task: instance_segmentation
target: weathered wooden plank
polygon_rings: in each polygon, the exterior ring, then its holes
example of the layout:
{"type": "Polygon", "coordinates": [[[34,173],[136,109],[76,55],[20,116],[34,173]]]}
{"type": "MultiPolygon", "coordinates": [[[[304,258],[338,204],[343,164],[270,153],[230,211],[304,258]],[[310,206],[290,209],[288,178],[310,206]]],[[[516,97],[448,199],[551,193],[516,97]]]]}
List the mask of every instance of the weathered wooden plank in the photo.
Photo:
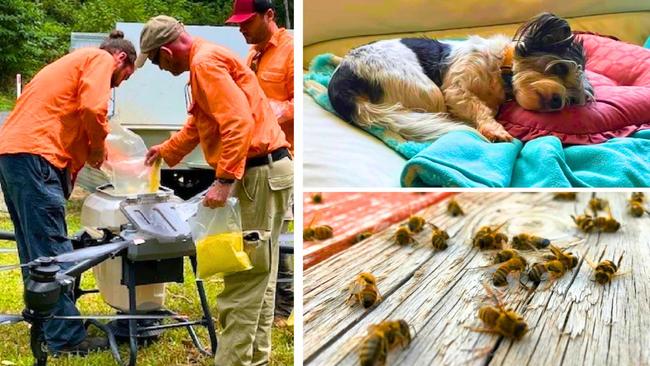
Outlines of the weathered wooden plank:
{"type": "MultiPolygon", "coordinates": [[[[379,277],[379,290],[385,297],[409,279],[422,264],[436,254],[428,247],[421,245],[399,247],[391,239],[397,224],[357,245],[304,272],[304,327],[305,337],[304,354],[307,359],[317,352],[318,348],[370,313],[359,307],[350,307],[344,304],[346,296],[344,290],[347,284],[351,282],[357,274],[363,271],[370,271],[379,277]]],[[[463,218],[452,218],[445,213],[446,205],[444,201],[435,207],[420,213],[439,226],[447,229],[451,237],[449,243],[453,246],[464,247],[465,236],[459,240],[455,235],[465,223],[463,218]]],[[[473,211],[479,208],[478,202],[460,200],[467,211],[473,211]]],[[[491,200],[495,203],[508,196],[506,194],[492,196],[491,200]]],[[[427,240],[427,230],[416,238],[423,243],[427,240]]]]}
{"type": "MultiPolygon", "coordinates": [[[[493,363],[498,364],[514,359],[534,360],[541,363],[630,365],[648,364],[650,359],[649,337],[650,333],[650,296],[650,217],[634,218],[625,213],[626,195],[620,194],[602,193],[610,202],[614,215],[624,226],[615,234],[590,234],[584,244],[579,245],[576,249],[594,262],[604,259],[616,260],[624,250],[625,255],[620,271],[633,271],[613,281],[611,286],[601,286],[593,282],[593,271],[585,261],[580,262],[573,281],[560,281],[551,289],[545,292],[535,292],[525,312],[526,316],[535,327],[527,337],[535,341],[535,347],[525,347],[499,348],[493,357],[493,363]]],[[[581,206],[587,203],[588,195],[582,195],[581,206]]]]}
{"type": "Polygon", "coordinates": [[[309,241],[304,243],[303,256],[303,267],[306,269],[352,245],[357,234],[364,231],[379,231],[393,223],[400,221],[412,214],[452,194],[450,193],[401,193],[323,193],[323,203],[313,205],[310,192],[304,195],[304,222],[307,227],[314,219],[314,225],[330,225],[335,233],[333,238],[321,241],[309,241]]]}
{"type": "MultiPolygon", "coordinates": [[[[576,253],[587,252],[587,257],[596,260],[605,249],[605,258],[617,257],[623,249],[627,251],[622,267],[633,268],[633,273],[619,278],[609,287],[604,288],[590,280],[593,271],[582,261],[575,271],[555,282],[550,288],[529,294],[522,288],[513,285],[505,294],[505,302],[525,316],[532,329],[524,339],[514,343],[496,336],[472,332],[463,326],[480,324],[475,315],[485,297],[481,282],[489,277],[491,270],[471,270],[486,263],[489,256],[470,247],[467,240],[479,226],[509,219],[505,229],[510,235],[526,229],[566,243],[581,235],[572,224],[568,215],[581,212],[590,196],[583,192],[578,203],[552,201],[549,194],[510,194],[506,197],[492,194],[461,194],[458,200],[482,202],[483,210],[471,209],[467,218],[451,226],[453,245],[447,250],[420,262],[419,268],[413,271],[413,262],[405,262],[412,274],[404,280],[409,271],[398,271],[400,280],[391,279],[390,295],[375,308],[356,316],[345,311],[344,305],[335,302],[314,304],[320,300],[310,276],[319,273],[320,265],[305,273],[305,358],[308,364],[358,364],[356,349],[368,325],[387,319],[405,319],[414,326],[417,335],[408,349],[389,355],[389,364],[542,364],[599,364],[633,365],[649,363],[647,330],[650,324],[649,291],[646,283],[650,278],[650,218],[637,219],[623,214],[626,194],[601,194],[610,200],[615,216],[625,225],[617,234],[589,234],[584,242],[570,249],[576,253]],[[327,337],[327,329],[317,326],[323,317],[335,319],[337,325],[328,329],[337,337],[333,340],[327,337]],[[481,355],[480,350],[493,350],[493,356],[481,355]],[[310,315],[310,309],[317,309],[320,314],[310,315]],[[337,333],[344,322],[345,333],[337,333]]],[[[334,258],[341,266],[339,271],[351,264],[346,251],[334,258]]],[[[393,253],[390,262],[403,263],[399,253],[393,253]]],[[[332,277],[343,279],[343,275],[330,268],[332,277]]],[[[326,275],[322,274],[319,280],[325,288],[332,286],[322,282],[326,275]]],[[[348,271],[347,278],[353,277],[357,271],[348,271]]],[[[370,254],[377,248],[368,248],[370,254]]],[[[363,253],[354,253],[356,259],[363,253]]]]}

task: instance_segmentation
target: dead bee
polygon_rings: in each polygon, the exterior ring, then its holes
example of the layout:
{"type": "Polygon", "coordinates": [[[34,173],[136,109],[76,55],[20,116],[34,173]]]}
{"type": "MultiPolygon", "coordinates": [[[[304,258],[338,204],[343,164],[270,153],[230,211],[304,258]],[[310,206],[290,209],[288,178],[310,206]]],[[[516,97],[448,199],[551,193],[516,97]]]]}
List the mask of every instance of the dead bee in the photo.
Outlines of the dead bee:
{"type": "Polygon", "coordinates": [[[575,201],[577,197],[577,196],[576,192],[558,192],[553,195],[553,199],[555,200],[564,201],[575,201]]]}
{"type": "Polygon", "coordinates": [[[310,223],[307,227],[303,229],[303,241],[322,240],[328,239],[333,237],[333,229],[330,225],[313,226],[314,221],[316,220],[316,216],[313,217],[310,223]]]}
{"type": "Polygon", "coordinates": [[[502,263],[507,261],[514,257],[521,256],[517,250],[513,249],[502,249],[497,252],[493,260],[495,264],[502,263]]]}
{"type": "Polygon", "coordinates": [[[521,339],[528,332],[528,326],[523,317],[511,309],[506,309],[500,300],[488,286],[484,284],[486,291],[495,298],[496,306],[489,305],[485,305],[480,308],[477,315],[487,328],[470,328],[471,330],[479,332],[494,333],[515,340],[521,339]]]}
{"type": "Polygon", "coordinates": [[[551,260],[544,263],[544,268],[545,266],[546,271],[551,277],[551,279],[556,279],[561,277],[567,272],[567,268],[563,262],[559,260],[551,260]]]}
{"type": "Polygon", "coordinates": [[[396,243],[400,245],[407,245],[416,242],[415,237],[414,239],[413,234],[407,225],[401,225],[397,230],[393,236],[396,243]]]}
{"type": "Polygon", "coordinates": [[[445,250],[448,246],[447,241],[449,237],[448,233],[444,230],[443,230],[432,224],[432,233],[431,244],[435,250],[445,250]]]}
{"type": "Polygon", "coordinates": [[[598,283],[603,285],[611,282],[612,279],[616,276],[624,275],[621,273],[617,273],[621,263],[624,253],[622,253],[619,259],[617,264],[610,260],[606,260],[602,261],[596,265],[592,261],[587,260],[588,264],[595,270],[595,279],[598,283]]]}
{"type": "Polygon", "coordinates": [[[595,197],[595,193],[592,199],[591,198],[588,204],[590,209],[593,211],[594,215],[597,215],[598,211],[605,210],[608,206],[609,208],[609,204],[607,200],[595,197]]]}
{"type": "Polygon", "coordinates": [[[634,217],[641,217],[646,211],[646,209],[642,203],[635,201],[630,200],[628,204],[628,210],[630,214],[634,217]]]}
{"type": "Polygon", "coordinates": [[[374,232],[370,231],[365,231],[356,235],[355,238],[354,243],[358,243],[372,236],[374,232]]]}
{"type": "Polygon", "coordinates": [[[595,221],[594,222],[594,217],[590,215],[585,213],[584,215],[580,215],[576,216],[571,215],[571,217],[580,230],[586,233],[590,233],[596,230],[595,221]]]}
{"type": "Polygon", "coordinates": [[[633,192],[628,202],[628,210],[630,214],[634,217],[641,217],[646,212],[650,213],[645,207],[645,198],[643,192],[633,192]]]}
{"type": "Polygon", "coordinates": [[[311,241],[315,239],[315,232],[313,227],[308,227],[303,229],[303,241],[311,241]]]}
{"type": "Polygon", "coordinates": [[[313,193],[310,198],[313,204],[321,204],[323,201],[322,193],[313,193]]]}
{"type": "Polygon", "coordinates": [[[495,227],[489,226],[484,226],[479,229],[475,234],[473,240],[473,246],[475,246],[482,250],[495,249],[502,249],[504,245],[508,242],[508,238],[504,233],[499,232],[500,228],[504,226],[505,222],[495,227]]]}
{"type": "Polygon", "coordinates": [[[542,263],[536,263],[531,266],[527,274],[527,278],[535,284],[537,285],[544,279],[544,275],[548,273],[548,278],[551,282],[563,276],[567,271],[567,269],[564,264],[560,261],[556,259],[551,259],[553,260],[548,260],[542,263]]]}
{"type": "Polygon", "coordinates": [[[455,199],[456,198],[451,198],[448,203],[447,207],[447,211],[451,216],[456,217],[460,215],[464,215],[464,213],[462,209],[458,203],[455,199]]]}
{"type": "Polygon", "coordinates": [[[522,233],[513,237],[511,241],[511,246],[516,249],[522,250],[531,249],[541,249],[545,248],[550,244],[550,240],[548,239],[537,236],[530,234],[522,233]]]}
{"type": "Polygon", "coordinates": [[[303,229],[303,240],[306,241],[319,240],[323,240],[328,239],[333,237],[333,228],[328,225],[322,225],[320,226],[310,227],[303,229]]]}
{"type": "Polygon", "coordinates": [[[502,263],[493,274],[492,279],[493,285],[499,287],[508,285],[508,277],[511,273],[524,271],[526,269],[527,261],[521,256],[517,255],[502,263]]]}
{"type": "Polygon", "coordinates": [[[549,248],[557,260],[563,264],[566,269],[570,270],[576,267],[578,263],[578,258],[570,252],[565,252],[559,248],[554,245],[550,245],[549,248]]]}
{"type": "Polygon", "coordinates": [[[642,203],[646,202],[645,201],[645,197],[643,192],[634,192],[631,194],[630,201],[632,201],[642,203]]]}
{"type": "Polygon", "coordinates": [[[382,299],[379,291],[376,285],[377,281],[373,274],[366,272],[361,272],[349,286],[348,288],[350,295],[347,301],[349,303],[353,303],[355,298],[364,308],[368,308],[379,302],[382,299]]]}
{"type": "Polygon", "coordinates": [[[410,345],[412,339],[409,326],[405,320],[396,320],[394,321],[385,321],[378,324],[372,325],[368,328],[368,334],[362,341],[359,351],[360,366],[368,366],[385,365],[388,352],[399,346],[406,347],[410,345]]]}
{"type": "Polygon", "coordinates": [[[578,263],[578,258],[570,252],[566,252],[554,245],[549,245],[550,249],[553,254],[544,256],[545,262],[532,264],[527,274],[528,279],[538,285],[543,279],[544,274],[548,274],[550,280],[554,280],[560,278],[568,271],[576,267],[578,263]]]}
{"type": "Polygon", "coordinates": [[[616,219],[614,219],[610,209],[608,205],[607,209],[608,215],[607,217],[597,217],[594,221],[594,225],[598,231],[607,233],[611,233],[615,232],[619,230],[621,225],[616,219]]]}
{"type": "Polygon", "coordinates": [[[529,280],[537,284],[539,284],[542,280],[544,274],[547,273],[546,267],[544,263],[538,263],[540,262],[533,264],[527,274],[529,280]]]}
{"type": "Polygon", "coordinates": [[[412,215],[414,216],[410,216],[407,225],[409,229],[412,233],[417,233],[421,232],[426,224],[426,219],[425,221],[424,217],[420,216],[412,215]]]}

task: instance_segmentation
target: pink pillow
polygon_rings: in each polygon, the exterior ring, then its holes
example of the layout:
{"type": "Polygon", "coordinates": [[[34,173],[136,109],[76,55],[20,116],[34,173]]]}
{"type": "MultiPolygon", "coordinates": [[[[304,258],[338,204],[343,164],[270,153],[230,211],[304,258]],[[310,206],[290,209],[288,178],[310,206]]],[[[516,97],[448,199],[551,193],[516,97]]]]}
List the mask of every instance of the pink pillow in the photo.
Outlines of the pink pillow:
{"type": "Polygon", "coordinates": [[[509,102],[502,106],[497,118],[511,135],[523,141],[527,141],[538,137],[550,135],[556,136],[565,144],[590,144],[601,143],[615,137],[623,137],[628,136],[640,130],[650,128],[650,50],[634,45],[595,35],[582,34],[577,37],[582,39],[587,57],[586,69],[587,76],[594,87],[596,101],[581,107],[569,107],[557,112],[546,113],[526,111],[514,102],[509,102]]]}

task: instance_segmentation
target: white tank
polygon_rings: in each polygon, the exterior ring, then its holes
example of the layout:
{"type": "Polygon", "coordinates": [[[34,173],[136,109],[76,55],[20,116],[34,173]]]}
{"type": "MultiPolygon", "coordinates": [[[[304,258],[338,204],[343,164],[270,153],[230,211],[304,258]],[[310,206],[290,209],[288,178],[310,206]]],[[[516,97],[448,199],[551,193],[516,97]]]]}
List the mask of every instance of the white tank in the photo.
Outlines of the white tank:
{"type": "MultiPolygon", "coordinates": [[[[106,228],[115,233],[119,233],[121,225],[129,222],[119,209],[119,205],[126,197],[111,194],[113,188],[103,188],[88,196],[84,202],[81,212],[81,225],[90,233],[99,228],[106,228]]],[[[121,284],[122,274],[122,258],[116,258],[107,260],[94,267],[93,271],[99,291],[105,302],[115,309],[125,312],[129,311],[128,288],[121,284]]],[[[140,312],[159,310],[163,307],[165,296],[165,283],[161,284],[141,285],[136,287],[136,309],[140,312]]]]}

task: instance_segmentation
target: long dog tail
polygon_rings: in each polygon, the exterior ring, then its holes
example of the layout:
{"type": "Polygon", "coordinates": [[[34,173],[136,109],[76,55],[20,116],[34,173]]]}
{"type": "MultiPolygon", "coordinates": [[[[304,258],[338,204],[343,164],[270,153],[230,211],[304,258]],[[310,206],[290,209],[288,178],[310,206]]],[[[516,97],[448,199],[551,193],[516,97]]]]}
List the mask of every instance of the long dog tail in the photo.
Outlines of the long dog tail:
{"type": "Polygon", "coordinates": [[[444,113],[417,112],[404,107],[399,103],[390,105],[382,103],[378,104],[371,103],[370,101],[357,99],[357,111],[356,115],[351,116],[353,121],[357,124],[363,127],[369,127],[373,125],[378,125],[384,127],[397,133],[406,139],[418,141],[425,141],[434,140],[446,133],[453,131],[463,130],[477,132],[473,128],[459,121],[455,121],[450,118],[448,114],[444,113]]]}
{"type": "Polygon", "coordinates": [[[372,126],[381,126],[395,132],[408,140],[423,141],[433,140],[450,131],[460,130],[477,131],[460,121],[453,121],[444,111],[444,98],[440,90],[410,90],[406,92],[420,93],[416,98],[420,101],[414,104],[428,105],[427,111],[406,107],[398,102],[402,96],[390,94],[392,88],[382,86],[379,82],[368,80],[357,75],[349,64],[342,62],[334,72],[328,86],[328,96],[334,110],[345,120],[365,128],[372,126]]]}

